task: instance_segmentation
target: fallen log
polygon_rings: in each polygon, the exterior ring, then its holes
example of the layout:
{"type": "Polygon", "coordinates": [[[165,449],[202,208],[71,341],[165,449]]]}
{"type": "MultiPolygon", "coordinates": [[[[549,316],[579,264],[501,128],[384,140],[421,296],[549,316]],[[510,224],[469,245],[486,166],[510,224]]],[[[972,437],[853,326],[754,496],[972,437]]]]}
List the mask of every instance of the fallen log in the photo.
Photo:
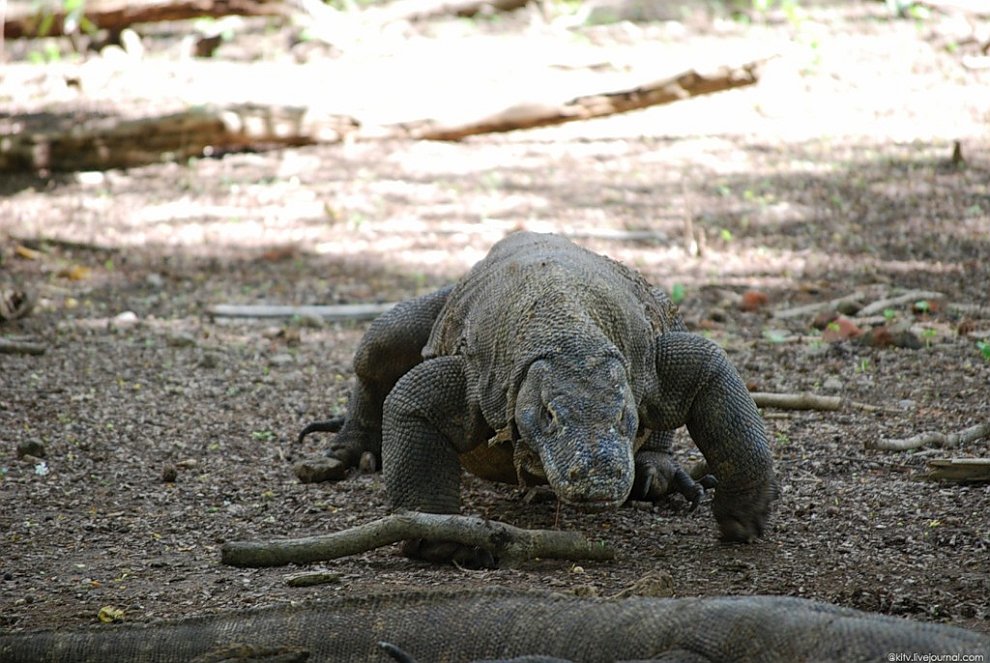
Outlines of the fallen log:
{"type": "Polygon", "coordinates": [[[669,103],[693,97],[755,84],[758,80],[759,68],[766,60],[757,60],[737,66],[724,66],[713,71],[702,73],[692,69],[677,75],[624,90],[580,96],[560,104],[522,103],[511,106],[499,112],[466,123],[450,125],[431,120],[402,123],[391,126],[391,136],[431,140],[456,141],[472,135],[504,132],[557,125],[569,122],[591,119],[669,103]]]}
{"type": "Polygon", "coordinates": [[[942,459],[929,459],[928,464],[929,470],[927,478],[935,480],[940,480],[966,482],[971,481],[977,482],[990,481],[990,459],[982,458],[944,458],[942,459]]]}
{"type": "MultiPolygon", "coordinates": [[[[252,16],[285,16],[285,7],[281,0],[88,0],[85,4],[84,14],[87,20],[97,28],[118,31],[136,23],[154,22],[233,15],[252,16]]],[[[67,33],[66,22],[72,3],[44,3],[49,9],[40,9],[35,2],[10,8],[3,24],[3,36],[8,39],[63,36],[67,33]]]]}
{"type": "Polygon", "coordinates": [[[196,108],[163,116],[134,119],[122,119],[114,117],[91,117],[80,120],[77,115],[41,114],[30,118],[32,126],[6,136],[0,143],[0,171],[70,171],[133,167],[146,164],[239,150],[336,142],[357,129],[358,123],[351,117],[314,112],[298,107],[280,107],[241,104],[227,107],[196,108]]]}
{"type": "Polygon", "coordinates": [[[329,560],[362,553],[407,539],[426,539],[450,541],[485,549],[493,555],[501,567],[511,567],[536,558],[553,559],[606,561],[614,558],[614,551],[601,543],[593,543],[577,532],[522,529],[500,522],[462,515],[401,512],[361,525],[326,535],[260,542],[244,541],[225,543],[221,549],[221,563],[241,567],[269,567],[329,560]]]}

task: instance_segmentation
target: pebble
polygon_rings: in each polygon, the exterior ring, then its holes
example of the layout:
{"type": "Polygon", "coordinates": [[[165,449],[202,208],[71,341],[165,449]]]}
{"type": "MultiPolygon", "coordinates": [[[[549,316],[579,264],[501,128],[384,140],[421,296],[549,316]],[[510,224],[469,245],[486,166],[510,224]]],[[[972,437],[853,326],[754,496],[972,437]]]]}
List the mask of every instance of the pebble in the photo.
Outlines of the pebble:
{"type": "Polygon", "coordinates": [[[17,445],[16,452],[18,459],[24,459],[29,456],[35,459],[46,458],[46,451],[43,444],[35,440],[31,440],[22,442],[17,445]]]}
{"type": "Polygon", "coordinates": [[[344,479],[347,474],[347,467],[339,460],[327,457],[315,457],[305,459],[295,464],[293,470],[298,479],[303,483],[315,483],[329,481],[336,481],[344,479]]]}
{"type": "Polygon", "coordinates": [[[841,391],[844,385],[842,381],[834,376],[830,376],[824,380],[822,386],[823,390],[828,391],[841,391]]]}
{"type": "Polygon", "coordinates": [[[115,316],[110,323],[111,328],[116,329],[128,329],[133,327],[138,324],[139,320],[137,314],[132,311],[124,311],[115,316]]]}

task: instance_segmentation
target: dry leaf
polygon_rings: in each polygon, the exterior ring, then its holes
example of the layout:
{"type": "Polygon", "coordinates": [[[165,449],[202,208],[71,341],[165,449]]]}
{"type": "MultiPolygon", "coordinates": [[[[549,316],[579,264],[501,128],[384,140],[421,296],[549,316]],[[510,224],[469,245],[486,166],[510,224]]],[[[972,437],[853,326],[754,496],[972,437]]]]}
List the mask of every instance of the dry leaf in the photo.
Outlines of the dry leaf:
{"type": "Polygon", "coordinates": [[[124,620],[123,619],[125,614],[123,610],[112,606],[104,606],[99,610],[98,617],[99,620],[104,623],[110,623],[124,620]]]}
{"type": "Polygon", "coordinates": [[[18,257],[29,260],[36,260],[41,258],[43,254],[39,251],[32,249],[20,244],[15,247],[15,253],[18,257]]]}

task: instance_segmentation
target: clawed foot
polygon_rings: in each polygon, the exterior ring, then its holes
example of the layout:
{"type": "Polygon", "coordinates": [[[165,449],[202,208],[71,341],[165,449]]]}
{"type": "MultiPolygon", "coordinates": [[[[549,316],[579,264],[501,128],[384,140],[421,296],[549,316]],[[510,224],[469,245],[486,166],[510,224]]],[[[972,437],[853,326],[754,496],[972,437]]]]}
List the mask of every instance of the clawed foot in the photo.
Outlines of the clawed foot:
{"type": "Polygon", "coordinates": [[[718,480],[709,474],[696,481],[675,461],[671,454],[664,452],[642,451],[637,454],[635,463],[636,473],[634,484],[630,497],[632,499],[655,502],[666,495],[675,492],[681,494],[690,504],[690,512],[694,511],[699,505],[706,492],[715,488],[718,480]]]}
{"type": "Polygon", "coordinates": [[[412,539],[403,542],[401,548],[402,554],[407,557],[440,564],[450,563],[468,569],[492,569],[497,568],[497,561],[491,552],[482,548],[449,541],[438,541],[423,539],[412,539]]]}
{"type": "Polygon", "coordinates": [[[342,416],[324,421],[317,421],[309,424],[298,434],[299,443],[308,435],[315,432],[325,432],[336,433],[327,448],[324,457],[307,459],[296,465],[296,474],[304,483],[339,480],[345,478],[349,469],[356,467],[365,473],[376,472],[381,466],[381,431],[360,429],[342,416]]]}
{"type": "Polygon", "coordinates": [[[779,498],[780,488],[776,478],[771,478],[766,484],[749,490],[728,492],[724,490],[717,492],[712,505],[712,509],[718,523],[722,540],[728,542],[751,542],[763,535],[772,502],[779,498]]]}

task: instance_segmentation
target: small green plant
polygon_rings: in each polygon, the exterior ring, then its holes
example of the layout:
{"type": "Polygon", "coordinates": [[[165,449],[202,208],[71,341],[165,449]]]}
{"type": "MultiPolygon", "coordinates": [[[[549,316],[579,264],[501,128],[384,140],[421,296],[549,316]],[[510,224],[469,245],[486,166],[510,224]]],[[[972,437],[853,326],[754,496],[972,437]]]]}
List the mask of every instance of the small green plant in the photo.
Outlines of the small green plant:
{"type": "Polygon", "coordinates": [[[931,310],[931,303],[927,300],[920,300],[914,303],[914,308],[917,312],[924,313],[929,313],[931,310]]]}
{"type": "Polygon", "coordinates": [[[675,305],[679,305],[685,298],[686,293],[684,285],[680,283],[676,283],[672,286],[671,293],[671,299],[675,305]]]}
{"type": "Polygon", "coordinates": [[[921,335],[925,340],[926,347],[931,347],[932,342],[937,335],[937,331],[932,328],[926,328],[922,330],[921,335]]]}
{"type": "Polygon", "coordinates": [[[871,365],[870,358],[862,358],[858,364],[856,370],[857,373],[865,373],[869,372],[871,365]]]}
{"type": "Polygon", "coordinates": [[[719,233],[722,240],[726,242],[731,242],[733,238],[733,235],[730,229],[722,228],[719,233]]]}
{"type": "Polygon", "coordinates": [[[275,438],[275,434],[270,430],[260,430],[252,431],[251,435],[255,441],[264,442],[272,442],[275,438]]]}
{"type": "Polygon", "coordinates": [[[787,446],[790,442],[789,436],[782,432],[777,432],[775,435],[775,439],[778,446],[787,446]]]}
{"type": "Polygon", "coordinates": [[[882,313],[885,320],[889,322],[894,320],[896,318],[897,314],[895,310],[891,308],[885,308],[882,313]]]}
{"type": "Polygon", "coordinates": [[[990,361],[990,342],[984,341],[977,341],[976,346],[982,356],[986,361],[990,361]]]}

